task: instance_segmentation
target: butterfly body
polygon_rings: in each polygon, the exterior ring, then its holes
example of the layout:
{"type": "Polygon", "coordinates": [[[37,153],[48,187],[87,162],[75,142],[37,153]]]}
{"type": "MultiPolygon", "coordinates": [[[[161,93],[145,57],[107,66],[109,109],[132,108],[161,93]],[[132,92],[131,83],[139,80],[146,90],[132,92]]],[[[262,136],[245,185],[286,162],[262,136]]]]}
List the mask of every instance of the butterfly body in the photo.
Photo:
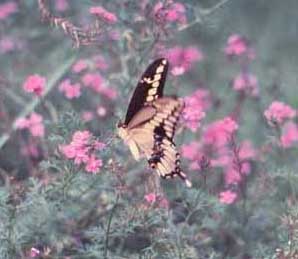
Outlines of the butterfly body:
{"type": "Polygon", "coordinates": [[[184,107],[183,101],[175,97],[163,97],[163,89],[166,77],[168,66],[167,60],[163,59],[158,59],[150,65],[143,75],[137,86],[129,105],[126,117],[124,123],[119,123],[118,128],[118,134],[129,148],[134,158],[138,160],[143,156],[147,158],[150,167],[158,173],[161,178],[171,178],[178,176],[186,182],[187,186],[191,186],[191,182],[187,178],[185,174],[181,171],[179,158],[180,156],[176,149],[173,139],[177,123],[180,115],[184,107]]]}

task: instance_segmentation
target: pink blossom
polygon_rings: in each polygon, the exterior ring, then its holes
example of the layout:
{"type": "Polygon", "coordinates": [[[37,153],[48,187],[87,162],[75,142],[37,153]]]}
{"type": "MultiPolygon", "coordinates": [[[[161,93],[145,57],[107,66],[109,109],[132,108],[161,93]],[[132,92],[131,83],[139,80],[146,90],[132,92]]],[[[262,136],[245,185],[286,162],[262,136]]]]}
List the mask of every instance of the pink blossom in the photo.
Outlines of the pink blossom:
{"type": "Polygon", "coordinates": [[[170,2],[168,3],[157,2],[153,8],[153,12],[158,21],[163,22],[176,22],[181,24],[185,24],[187,22],[185,6],[181,3],[170,2]]]}
{"type": "Polygon", "coordinates": [[[31,113],[31,114],[28,119],[29,121],[29,130],[32,135],[32,136],[37,137],[43,137],[44,135],[44,131],[45,131],[43,123],[43,117],[35,112],[31,113]]]}
{"type": "Polygon", "coordinates": [[[210,96],[208,90],[199,89],[196,91],[191,95],[184,98],[185,107],[183,113],[183,119],[184,117],[186,127],[188,127],[191,131],[195,132],[198,128],[200,125],[200,121],[205,117],[205,113],[204,110],[208,108],[210,104],[210,96]]]}
{"type": "Polygon", "coordinates": [[[117,98],[118,94],[117,90],[111,87],[105,87],[107,86],[103,87],[102,87],[100,91],[100,93],[109,99],[114,100],[117,98]]]}
{"type": "Polygon", "coordinates": [[[258,84],[256,76],[251,74],[241,73],[234,78],[233,83],[233,89],[237,91],[243,91],[248,93],[252,95],[253,96],[257,96],[259,93],[258,84]]]}
{"type": "Polygon", "coordinates": [[[150,204],[154,204],[156,202],[157,198],[155,193],[148,193],[150,194],[146,194],[144,197],[145,200],[150,204]]]}
{"type": "Polygon", "coordinates": [[[102,160],[96,158],[95,151],[100,150],[104,148],[105,144],[95,140],[90,132],[85,130],[86,131],[77,131],[73,134],[71,142],[67,145],[63,145],[59,147],[60,152],[68,159],[73,160],[75,165],[84,165],[86,171],[94,173],[98,172],[102,164],[102,160]]]}
{"type": "Polygon", "coordinates": [[[212,145],[218,148],[221,147],[226,144],[229,139],[229,138],[238,128],[238,124],[232,119],[229,117],[224,118],[224,119],[216,121],[212,123],[207,126],[203,133],[202,140],[205,145],[212,145]]]}
{"type": "Polygon", "coordinates": [[[13,39],[9,37],[3,37],[0,41],[0,52],[3,53],[7,53],[13,51],[16,47],[16,45],[13,39]]]}
{"type": "Polygon", "coordinates": [[[41,253],[40,250],[36,249],[38,248],[32,247],[30,251],[30,256],[31,258],[35,258],[39,257],[40,253],[41,253]]]}
{"type": "Polygon", "coordinates": [[[251,168],[250,163],[246,162],[243,162],[241,165],[241,172],[238,171],[235,166],[232,159],[231,161],[230,159],[230,165],[225,168],[225,173],[224,178],[225,176],[225,182],[227,185],[232,184],[237,184],[241,182],[244,176],[248,175],[250,172],[251,168]]]}
{"type": "Polygon", "coordinates": [[[285,120],[294,118],[296,115],[296,111],[291,107],[290,106],[278,101],[274,101],[266,111],[265,109],[264,115],[269,125],[273,126],[276,124],[274,123],[281,124],[285,122],[285,120]]]}
{"type": "Polygon", "coordinates": [[[93,112],[91,111],[84,111],[82,114],[81,118],[82,116],[82,118],[85,122],[89,122],[93,120],[94,116],[93,112]]]}
{"type": "Polygon", "coordinates": [[[12,14],[17,12],[18,11],[18,7],[16,3],[12,1],[7,2],[2,4],[0,4],[0,21],[3,20],[4,20],[10,16],[12,14]]]}
{"type": "Polygon", "coordinates": [[[97,73],[88,73],[83,76],[82,81],[85,86],[90,88],[96,92],[101,92],[103,85],[104,81],[101,75],[97,73]]]}
{"type": "Polygon", "coordinates": [[[110,24],[113,24],[117,22],[117,16],[115,14],[108,11],[104,8],[100,6],[96,6],[98,7],[91,7],[89,11],[91,14],[96,16],[106,22],[110,24]]]}
{"type": "Polygon", "coordinates": [[[15,127],[18,129],[28,129],[32,136],[37,137],[43,137],[45,132],[44,126],[43,124],[43,120],[42,116],[34,112],[28,117],[30,118],[21,118],[17,119],[15,123],[15,127]]]}
{"type": "Polygon", "coordinates": [[[107,112],[106,108],[103,106],[99,106],[97,107],[97,111],[96,111],[98,116],[101,117],[102,117],[106,116],[107,112]]]}
{"type": "Polygon", "coordinates": [[[249,59],[254,59],[255,55],[254,51],[253,49],[249,47],[248,42],[245,38],[237,34],[232,34],[228,39],[228,41],[224,51],[227,56],[242,56],[246,55],[249,59]]]}
{"type": "Polygon", "coordinates": [[[109,65],[106,60],[102,55],[97,55],[95,58],[95,64],[96,68],[97,68],[102,71],[106,71],[108,69],[109,65]]]}
{"type": "Polygon", "coordinates": [[[62,11],[60,12],[66,11],[69,7],[69,5],[68,0],[56,0],[55,3],[55,7],[57,11],[62,11]]]}
{"type": "Polygon", "coordinates": [[[38,147],[35,143],[28,143],[28,144],[22,147],[21,149],[21,153],[24,157],[25,156],[33,158],[38,158],[40,154],[38,147]]]}
{"type": "Polygon", "coordinates": [[[228,191],[224,191],[220,193],[219,201],[224,204],[230,204],[234,203],[237,197],[237,193],[233,192],[234,191],[226,190],[228,191]]]}
{"type": "Polygon", "coordinates": [[[257,154],[256,155],[256,150],[253,148],[252,143],[248,140],[241,142],[239,153],[239,156],[241,160],[246,160],[253,159],[255,158],[257,154]]]}
{"type": "Polygon", "coordinates": [[[178,46],[167,50],[163,50],[161,54],[165,56],[169,61],[171,65],[171,73],[174,75],[181,75],[190,70],[193,64],[193,63],[201,61],[203,59],[203,55],[201,51],[197,48],[195,47],[191,47],[183,48],[178,46]]]}
{"type": "Polygon", "coordinates": [[[101,159],[96,159],[95,155],[91,155],[86,163],[85,169],[86,171],[91,173],[95,173],[99,172],[99,171],[103,164],[101,159]]]}
{"type": "Polygon", "coordinates": [[[59,86],[59,88],[60,92],[64,93],[65,97],[68,99],[72,99],[80,97],[81,93],[81,87],[79,83],[73,84],[72,85],[69,79],[65,79],[59,86]]]}
{"type": "Polygon", "coordinates": [[[28,119],[24,118],[18,118],[15,122],[15,127],[18,129],[25,129],[29,127],[29,123],[28,119]]]}
{"type": "Polygon", "coordinates": [[[46,82],[46,80],[45,78],[41,76],[36,74],[37,75],[32,75],[28,76],[23,85],[23,89],[27,92],[31,93],[35,93],[37,96],[41,96],[44,90],[46,82]]]}
{"type": "Polygon", "coordinates": [[[281,146],[284,148],[288,148],[292,147],[294,143],[298,144],[298,125],[291,121],[287,123],[286,123],[282,130],[282,135],[280,140],[281,142],[281,146]]]}
{"type": "Polygon", "coordinates": [[[72,67],[72,71],[75,73],[79,73],[83,71],[88,68],[88,64],[86,60],[81,59],[77,61],[72,67]]]}
{"type": "Polygon", "coordinates": [[[182,145],[181,150],[181,155],[185,158],[190,160],[194,160],[198,158],[201,153],[199,150],[200,150],[200,143],[196,141],[192,141],[191,143],[182,145]]]}

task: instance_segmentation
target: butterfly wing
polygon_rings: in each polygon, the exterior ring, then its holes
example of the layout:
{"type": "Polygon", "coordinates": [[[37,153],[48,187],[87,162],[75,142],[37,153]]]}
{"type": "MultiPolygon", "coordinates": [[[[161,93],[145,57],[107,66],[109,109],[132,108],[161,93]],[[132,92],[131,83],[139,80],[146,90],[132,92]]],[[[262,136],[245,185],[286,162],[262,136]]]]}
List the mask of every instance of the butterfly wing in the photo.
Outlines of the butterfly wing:
{"type": "Polygon", "coordinates": [[[145,155],[151,168],[155,170],[162,178],[171,178],[178,176],[186,182],[187,186],[191,186],[191,182],[187,178],[180,168],[180,156],[176,149],[173,139],[175,133],[175,129],[184,105],[182,101],[175,98],[165,97],[152,102],[152,106],[150,108],[151,113],[146,109],[150,109],[146,107],[137,113],[128,126],[131,136],[134,142],[145,155]],[[144,115],[150,113],[150,117],[144,115]],[[136,121],[141,121],[138,125],[136,121]],[[143,120],[136,118],[143,118],[143,120]]]}
{"type": "Polygon", "coordinates": [[[130,101],[124,123],[127,126],[131,120],[136,114],[138,112],[145,106],[152,103],[155,100],[163,96],[163,90],[166,78],[168,67],[168,61],[163,58],[155,60],[147,69],[144,73],[139,81],[132,97],[130,101]]]}

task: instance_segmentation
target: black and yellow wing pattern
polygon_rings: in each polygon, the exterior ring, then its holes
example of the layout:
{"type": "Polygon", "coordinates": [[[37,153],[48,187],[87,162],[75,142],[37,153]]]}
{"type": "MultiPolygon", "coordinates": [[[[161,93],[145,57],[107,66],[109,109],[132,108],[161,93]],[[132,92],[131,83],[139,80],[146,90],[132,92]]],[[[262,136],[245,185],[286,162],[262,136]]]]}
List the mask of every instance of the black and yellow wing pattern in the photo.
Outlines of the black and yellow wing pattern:
{"type": "Polygon", "coordinates": [[[156,171],[161,178],[165,179],[177,176],[184,180],[187,186],[191,186],[191,183],[181,169],[180,164],[180,156],[173,141],[176,127],[181,113],[184,107],[183,101],[175,97],[163,97],[163,91],[169,62],[165,59],[158,59],[151,64],[142,76],[137,86],[129,105],[126,117],[124,123],[120,123],[118,127],[118,134],[124,141],[128,145],[133,156],[137,161],[143,155],[146,157],[151,168],[156,171]]]}

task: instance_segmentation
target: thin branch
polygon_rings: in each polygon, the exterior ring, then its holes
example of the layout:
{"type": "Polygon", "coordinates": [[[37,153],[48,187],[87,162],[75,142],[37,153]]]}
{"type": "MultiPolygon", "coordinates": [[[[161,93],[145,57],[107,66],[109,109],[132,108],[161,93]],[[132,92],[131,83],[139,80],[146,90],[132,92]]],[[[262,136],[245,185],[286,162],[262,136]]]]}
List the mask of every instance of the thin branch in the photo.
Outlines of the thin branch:
{"type": "Polygon", "coordinates": [[[0,149],[3,147],[10,138],[12,134],[16,129],[16,122],[18,118],[22,118],[27,116],[28,115],[40,104],[41,100],[45,98],[52,89],[53,89],[57,82],[68,70],[75,60],[75,56],[72,56],[72,57],[65,61],[65,63],[59,67],[58,67],[57,71],[53,74],[52,78],[49,80],[48,85],[43,94],[42,98],[37,98],[35,99],[25,107],[24,107],[23,111],[19,114],[12,124],[10,131],[4,134],[0,137],[0,149]]]}
{"type": "Polygon", "coordinates": [[[222,0],[220,1],[212,7],[205,9],[199,10],[197,18],[195,19],[190,23],[182,26],[178,28],[178,31],[183,31],[197,24],[198,23],[202,23],[203,18],[210,15],[216,11],[220,8],[224,6],[226,3],[230,1],[231,0],[222,0]]]}
{"type": "Polygon", "coordinates": [[[65,34],[65,35],[70,36],[74,43],[77,48],[81,45],[91,45],[91,44],[96,42],[97,40],[97,36],[101,34],[102,34],[102,30],[100,29],[98,20],[96,20],[94,24],[93,24],[87,27],[89,28],[84,28],[76,26],[69,20],[65,18],[54,16],[49,10],[47,4],[47,0],[38,0],[39,9],[43,20],[62,29],[65,34]]]}

